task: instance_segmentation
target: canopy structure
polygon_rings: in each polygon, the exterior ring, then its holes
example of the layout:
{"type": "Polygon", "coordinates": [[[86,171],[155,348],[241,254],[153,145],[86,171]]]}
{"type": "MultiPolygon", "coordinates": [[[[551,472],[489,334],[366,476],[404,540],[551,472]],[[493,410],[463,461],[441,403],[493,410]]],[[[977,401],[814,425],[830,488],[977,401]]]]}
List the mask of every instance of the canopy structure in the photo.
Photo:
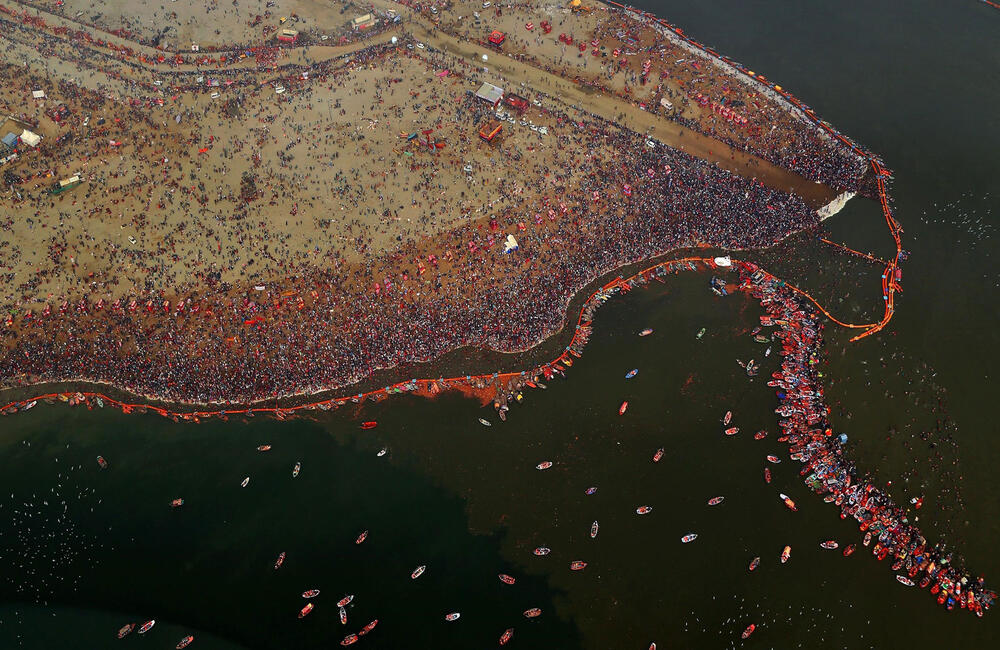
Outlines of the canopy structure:
{"type": "Polygon", "coordinates": [[[25,144],[31,147],[36,147],[40,142],[41,138],[42,137],[28,130],[23,130],[20,136],[20,140],[25,144]]]}
{"type": "Polygon", "coordinates": [[[488,83],[483,83],[476,93],[476,97],[496,107],[500,102],[503,99],[504,93],[503,89],[492,84],[488,83]]]}
{"type": "Polygon", "coordinates": [[[32,97],[35,99],[43,99],[45,98],[45,94],[44,90],[36,90],[32,91],[32,97]]]}
{"type": "Polygon", "coordinates": [[[352,19],[351,24],[352,28],[356,30],[365,29],[375,25],[377,21],[376,17],[371,12],[352,19]]]}
{"type": "Polygon", "coordinates": [[[493,30],[488,37],[488,41],[492,44],[496,46],[500,46],[504,42],[506,37],[505,33],[497,30],[493,30]]]}
{"type": "Polygon", "coordinates": [[[502,124],[496,120],[490,120],[482,125],[479,131],[479,136],[488,142],[492,142],[502,131],[502,124]]]}
{"type": "Polygon", "coordinates": [[[504,100],[505,105],[519,112],[522,112],[527,109],[529,105],[528,101],[524,98],[512,93],[505,95],[504,100]]]}
{"type": "Polygon", "coordinates": [[[714,262],[717,266],[722,267],[728,267],[732,266],[731,258],[728,256],[723,257],[718,257],[714,258],[714,262]]]}
{"type": "Polygon", "coordinates": [[[517,240],[512,235],[508,235],[504,243],[504,253],[508,254],[518,249],[519,247],[517,240]]]}

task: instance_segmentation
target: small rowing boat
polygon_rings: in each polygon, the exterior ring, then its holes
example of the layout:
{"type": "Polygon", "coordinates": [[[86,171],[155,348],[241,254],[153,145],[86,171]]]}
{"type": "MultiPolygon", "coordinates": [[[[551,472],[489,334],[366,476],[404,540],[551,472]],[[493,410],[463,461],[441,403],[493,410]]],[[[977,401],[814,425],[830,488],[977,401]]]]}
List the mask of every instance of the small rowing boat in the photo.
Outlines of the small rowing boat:
{"type": "Polygon", "coordinates": [[[426,569],[426,565],[419,565],[411,574],[411,579],[416,579],[420,577],[424,573],[426,569]]]}
{"type": "Polygon", "coordinates": [[[359,636],[363,636],[370,632],[375,628],[378,623],[378,619],[375,619],[368,624],[363,627],[359,632],[359,636]]]}
{"type": "Polygon", "coordinates": [[[821,548],[831,550],[838,549],[839,545],[836,541],[832,540],[828,540],[821,543],[820,546],[821,548]]]}
{"type": "Polygon", "coordinates": [[[107,469],[109,465],[108,464],[108,463],[101,455],[97,456],[97,461],[101,469],[107,469]]]}
{"type": "Polygon", "coordinates": [[[754,571],[759,565],[760,561],[760,557],[758,556],[754,557],[749,565],[749,571],[754,571]]]}
{"type": "Polygon", "coordinates": [[[192,643],[194,639],[193,634],[185,637],[178,642],[175,647],[176,650],[181,650],[186,647],[192,643]]]}
{"type": "Polygon", "coordinates": [[[624,415],[628,407],[628,401],[623,401],[619,409],[619,415],[624,415]]]}
{"type": "Polygon", "coordinates": [[[727,411],[724,417],[722,422],[724,426],[729,424],[731,420],[732,416],[732,412],[731,411],[727,411]]]}
{"type": "Polygon", "coordinates": [[[599,527],[598,521],[595,520],[592,524],[590,531],[590,536],[592,539],[596,537],[598,533],[599,527]]]}
{"type": "Polygon", "coordinates": [[[353,601],[355,595],[351,594],[344,597],[337,602],[337,607],[344,607],[348,604],[353,601]]]}
{"type": "Polygon", "coordinates": [[[348,646],[354,644],[359,638],[357,634],[352,634],[348,635],[340,642],[342,646],[348,646]]]}
{"type": "Polygon", "coordinates": [[[492,426],[491,422],[483,418],[478,418],[479,423],[483,425],[484,426],[488,427],[492,426]]]}
{"type": "Polygon", "coordinates": [[[681,538],[681,542],[686,544],[692,542],[699,536],[695,533],[690,533],[685,535],[681,538]]]}
{"type": "Polygon", "coordinates": [[[286,554],[285,552],[281,552],[276,560],[274,566],[275,571],[280,568],[285,560],[286,554]]]}
{"type": "Polygon", "coordinates": [[[339,619],[342,625],[347,625],[347,613],[346,608],[342,606],[338,608],[339,619]]]}
{"type": "Polygon", "coordinates": [[[723,496],[718,496],[710,499],[707,503],[710,506],[714,506],[720,504],[724,501],[725,497],[723,496]]]}
{"type": "Polygon", "coordinates": [[[754,439],[757,440],[761,440],[767,437],[767,431],[765,430],[760,430],[754,434],[754,439]]]}
{"type": "Polygon", "coordinates": [[[551,461],[544,461],[535,466],[537,470],[545,470],[550,468],[554,465],[551,461]]]}
{"type": "Polygon", "coordinates": [[[739,432],[739,428],[737,427],[731,427],[724,430],[725,435],[730,436],[737,434],[739,432]]]}
{"type": "Polygon", "coordinates": [[[582,570],[587,567],[587,562],[581,560],[577,560],[570,563],[570,569],[573,571],[578,571],[582,570]]]}
{"type": "Polygon", "coordinates": [[[769,468],[765,467],[764,470],[764,476],[766,484],[771,482],[771,473],[769,468]]]}
{"type": "Polygon", "coordinates": [[[248,476],[249,477],[245,477],[241,483],[241,487],[244,488],[248,485],[250,481],[250,477],[248,476]]]}
{"type": "Polygon", "coordinates": [[[523,615],[527,618],[531,618],[538,617],[541,613],[541,608],[532,608],[523,612],[523,615]]]}
{"type": "Polygon", "coordinates": [[[769,462],[776,464],[780,463],[782,461],[777,456],[771,455],[766,456],[766,457],[769,462]]]}
{"type": "Polygon", "coordinates": [[[184,499],[182,498],[176,498],[171,501],[170,506],[173,508],[179,507],[183,505],[184,503],[184,499]]]}
{"type": "Polygon", "coordinates": [[[785,546],[781,554],[780,559],[781,563],[783,564],[787,562],[790,556],[791,548],[790,546],[785,546]]]}
{"type": "Polygon", "coordinates": [[[537,556],[543,556],[548,555],[552,550],[547,547],[536,547],[533,552],[537,556]]]}
{"type": "Polygon", "coordinates": [[[704,335],[706,332],[706,328],[702,327],[696,335],[696,339],[701,340],[704,335]]]}
{"type": "Polygon", "coordinates": [[[138,634],[144,634],[150,630],[155,624],[155,619],[151,619],[143,624],[138,630],[138,634]]]}
{"type": "Polygon", "coordinates": [[[503,646],[504,645],[509,642],[513,635],[513,628],[507,628],[501,636],[499,640],[499,645],[503,646]]]}
{"type": "Polygon", "coordinates": [[[387,452],[387,448],[383,447],[384,448],[381,448],[379,452],[376,453],[377,457],[381,457],[385,456],[387,452]]]}
{"type": "Polygon", "coordinates": [[[633,369],[626,373],[625,378],[626,379],[630,379],[634,377],[638,374],[638,369],[633,369]]]}
{"type": "Polygon", "coordinates": [[[643,515],[650,513],[652,511],[652,507],[650,506],[641,506],[636,509],[636,514],[643,515]]]}
{"type": "Polygon", "coordinates": [[[136,626],[137,625],[133,623],[129,623],[120,628],[117,634],[119,639],[123,638],[133,631],[136,626]]]}
{"type": "Polygon", "coordinates": [[[741,638],[746,639],[754,632],[756,625],[751,623],[743,632],[741,638]]]}
{"type": "Polygon", "coordinates": [[[295,466],[294,466],[292,474],[293,478],[297,477],[299,475],[301,468],[301,462],[296,462],[295,466]]]}
{"type": "Polygon", "coordinates": [[[499,574],[498,576],[501,582],[508,585],[513,585],[515,582],[515,578],[506,574],[499,574]]]}
{"type": "Polygon", "coordinates": [[[664,454],[664,450],[663,448],[659,448],[654,454],[653,458],[653,462],[658,463],[662,458],[664,454]]]}
{"type": "Polygon", "coordinates": [[[376,421],[366,421],[361,424],[361,429],[365,430],[369,430],[374,428],[378,425],[376,421]]]}
{"type": "Polygon", "coordinates": [[[638,336],[643,337],[647,336],[651,334],[655,331],[651,328],[646,328],[639,332],[638,336]]]}
{"type": "Polygon", "coordinates": [[[310,599],[315,597],[319,595],[320,590],[316,589],[311,589],[302,593],[302,598],[306,599],[310,599]]]}
{"type": "Polygon", "coordinates": [[[795,502],[786,495],[782,493],[779,493],[779,497],[783,500],[784,504],[792,511],[797,511],[797,506],[796,508],[795,502]]]}
{"type": "Polygon", "coordinates": [[[843,552],[844,557],[848,557],[849,556],[853,553],[856,547],[856,545],[855,544],[851,544],[846,547],[845,548],[843,552]]]}
{"type": "Polygon", "coordinates": [[[905,576],[901,575],[896,575],[896,580],[903,585],[911,587],[915,585],[913,581],[905,576]]]}
{"type": "Polygon", "coordinates": [[[596,494],[598,488],[595,486],[591,486],[593,487],[588,487],[585,492],[588,496],[595,494],[596,494]]]}
{"type": "Polygon", "coordinates": [[[258,452],[265,452],[271,450],[272,446],[269,444],[265,444],[257,447],[258,452]]]}
{"type": "Polygon", "coordinates": [[[363,543],[366,539],[368,535],[368,530],[364,530],[356,539],[354,543],[359,544],[363,543]]]}
{"type": "Polygon", "coordinates": [[[458,620],[462,614],[459,612],[451,612],[444,617],[447,622],[452,622],[458,620]]]}

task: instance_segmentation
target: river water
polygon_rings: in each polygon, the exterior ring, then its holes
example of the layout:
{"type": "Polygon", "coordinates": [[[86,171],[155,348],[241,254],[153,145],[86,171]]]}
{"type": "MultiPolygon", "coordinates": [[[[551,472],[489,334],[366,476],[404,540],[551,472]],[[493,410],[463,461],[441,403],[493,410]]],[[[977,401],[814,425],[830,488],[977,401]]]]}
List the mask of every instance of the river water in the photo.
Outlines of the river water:
{"type": "MultiPolygon", "coordinates": [[[[511,647],[538,648],[754,647],[789,648],[989,647],[1000,631],[996,611],[978,619],[963,611],[946,612],[924,591],[896,584],[888,567],[861,551],[849,558],[818,548],[819,541],[859,542],[859,532],[806,489],[786,454],[769,486],[762,479],[765,454],[778,453],[774,394],[763,383],[778,362],[748,336],[761,310],[748,296],[714,297],[703,274],[686,274],[612,300],[597,314],[593,340],[566,380],[557,379],[513,408],[505,425],[479,403],[450,393],[433,401],[404,397],[306,420],[177,424],[155,416],[44,405],[0,424],[0,648],[115,648],[139,642],[114,638],[119,626],[156,617],[157,626],[140,640],[146,647],[169,648],[190,633],[197,648],[329,648],[376,617],[381,622],[357,647],[492,648],[505,628],[515,628],[511,647]],[[315,611],[300,621],[301,591],[319,588],[315,611]],[[735,361],[762,361],[761,378],[750,382],[735,361]],[[723,437],[719,420],[730,409],[742,433],[723,437]],[[335,602],[347,593],[356,595],[341,626],[335,602]],[[783,508],[778,491],[798,501],[798,513],[783,508]],[[759,629],[744,643],[738,634],[753,621],[759,629]],[[777,562],[784,545],[794,548],[788,564],[777,562]],[[360,431],[359,420],[378,420],[376,430],[360,431]],[[688,531],[700,534],[692,545],[678,541],[688,531]],[[521,613],[534,606],[543,614],[529,621],[521,613]],[[578,558],[589,565],[578,573],[567,566],[578,558]],[[99,453],[112,464],[103,472],[94,460],[99,453]],[[417,581],[408,576],[419,564],[428,568],[417,581]],[[719,494],[727,500],[711,509],[705,501],[719,494]],[[517,577],[514,586],[499,582],[500,572],[517,577]],[[762,556],[758,571],[746,571],[753,556],[762,556]],[[760,428],[771,432],[762,442],[749,435],[760,428]],[[650,459],[660,446],[667,452],[660,464],[650,459]],[[532,555],[538,545],[553,549],[547,557],[532,555]],[[648,516],[633,513],[640,504],[654,507],[648,516]],[[625,398],[631,405],[623,418],[616,409],[625,398]]],[[[835,325],[827,328],[827,392],[837,430],[848,433],[850,453],[900,500],[925,496],[920,523],[931,540],[944,538],[997,588],[1000,567],[992,546],[1000,529],[1000,504],[991,483],[1000,442],[992,415],[997,348],[997,174],[1000,158],[1000,12],[973,0],[816,3],[716,0],[700,3],[650,2],[648,6],[697,38],[788,87],[832,123],[881,155],[896,175],[892,188],[908,251],[897,315],[885,332],[853,345],[835,325]]],[[[778,275],[803,284],[845,321],[868,322],[880,314],[879,267],[848,257],[805,234],[753,257],[778,275]]],[[[825,225],[829,238],[881,256],[892,252],[877,205],[857,198],[825,225]]],[[[486,355],[466,355],[467,364],[486,364],[486,355]]]]}

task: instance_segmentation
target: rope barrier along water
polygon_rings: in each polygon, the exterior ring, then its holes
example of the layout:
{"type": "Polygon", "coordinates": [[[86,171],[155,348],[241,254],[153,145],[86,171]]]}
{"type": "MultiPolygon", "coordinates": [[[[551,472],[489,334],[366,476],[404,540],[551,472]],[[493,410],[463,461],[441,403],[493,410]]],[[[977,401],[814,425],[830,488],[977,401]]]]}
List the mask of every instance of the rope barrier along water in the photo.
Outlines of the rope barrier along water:
{"type": "Polygon", "coordinates": [[[847,246],[830,240],[820,236],[819,241],[838,248],[850,253],[881,264],[889,264],[886,261],[875,257],[869,254],[858,251],[847,246]]]}

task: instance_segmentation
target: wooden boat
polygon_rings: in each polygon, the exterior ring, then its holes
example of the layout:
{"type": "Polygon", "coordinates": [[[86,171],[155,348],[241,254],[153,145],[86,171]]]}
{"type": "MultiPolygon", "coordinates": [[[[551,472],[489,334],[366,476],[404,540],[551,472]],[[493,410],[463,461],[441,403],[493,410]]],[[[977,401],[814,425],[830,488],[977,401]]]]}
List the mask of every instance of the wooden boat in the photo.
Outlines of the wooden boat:
{"type": "Polygon", "coordinates": [[[342,625],[347,625],[347,613],[346,608],[342,606],[338,608],[338,613],[340,621],[342,625]]]}
{"type": "Polygon", "coordinates": [[[664,450],[663,448],[659,448],[654,454],[653,458],[653,462],[658,463],[662,458],[664,454],[664,450]]]}
{"type": "Polygon", "coordinates": [[[772,463],[777,464],[781,462],[779,458],[773,455],[769,455],[766,457],[768,461],[772,463]]]}
{"type": "Polygon", "coordinates": [[[619,409],[619,415],[624,415],[628,407],[628,401],[623,401],[619,409]]]}
{"type": "Polygon", "coordinates": [[[447,622],[452,622],[458,620],[462,614],[459,612],[451,612],[444,617],[447,622]]]}
{"type": "Polygon", "coordinates": [[[765,467],[764,470],[764,476],[766,484],[771,482],[771,473],[769,468],[765,467]]]}
{"type": "Polygon", "coordinates": [[[699,536],[695,533],[690,533],[685,535],[681,538],[681,542],[686,544],[692,542],[699,536]]]}
{"type": "Polygon", "coordinates": [[[366,421],[361,424],[361,429],[365,430],[369,430],[374,428],[378,425],[376,421],[366,421]]]}
{"type": "Polygon", "coordinates": [[[828,540],[821,543],[820,546],[821,548],[831,550],[838,549],[839,545],[836,541],[832,540],[828,540]]]}
{"type": "Polygon", "coordinates": [[[378,623],[378,619],[375,619],[368,624],[363,627],[359,632],[359,636],[363,636],[370,632],[375,628],[378,623]]]}
{"type": "Polygon", "coordinates": [[[587,562],[581,560],[577,560],[570,563],[570,569],[573,571],[578,571],[582,570],[587,567],[587,562]]]}
{"type": "Polygon", "coordinates": [[[856,547],[855,544],[850,544],[844,549],[843,554],[846,557],[850,556],[854,551],[856,547]]]}
{"type": "Polygon", "coordinates": [[[785,546],[781,554],[780,559],[781,563],[786,563],[790,556],[791,548],[790,546],[785,546]]]}
{"type": "Polygon", "coordinates": [[[759,565],[760,561],[760,557],[758,556],[754,557],[749,565],[749,571],[754,571],[759,565]]]}
{"type": "Polygon", "coordinates": [[[504,645],[509,642],[513,635],[514,628],[507,628],[501,636],[499,640],[499,645],[503,646],[504,645]]]}
{"type": "Polygon", "coordinates": [[[175,649],[178,650],[182,650],[192,643],[194,639],[194,635],[188,635],[182,639],[176,644],[175,649]]]}
{"type": "Polygon", "coordinates": [[[508,585],[512,585],[517,581],[513,577],[506,574],[499,574],[499,578],[501,582],[508,585]]]}
{"type": "Polygon", "coordinates": [[[548,555],[551,551],[551,549],[547,547],[538,547],[533,550],[534,555],[539,556],[543,556],[548,555]]]}
{"type": "Polygon", "coordinates": [[[424,573],[426,569],[426,565],[419,565],[411,574],[411,579],[416,579],[420,577],[424,573]]]}
{"type": "Polygon", "coordinates": [[[301,462],[296,462],[295,467],[294,465],[292,474],[293,478],[297,477],[299,475],[301,468],[301,462]]]}
{"type": "Polygon", "coordinates": [[[767,431],[765,430],[760,430],[754,434],[754,439],[757,440],[761,440],[767,437],[767,431]]]}
{"type": "Polygon", "coordinates": [[[746,639],[754,632],[756,625],[751,623],[743,632],[741,636],[742,639],[746,639]]]}
{"type": "Polygon", "coordinates": [[[905,576],[901,575],[896,575],[896,580],[900,583],[906,586],[910,586],[911,587],[915,585],[913,581],[905,576]]]}
{"type": "Polygon", "coordinates": [[[344,607],[348,604],[353,601],[355,595],[351,594],[351,595],[346,596],[339,600],[336,605],[339,607],[344,607]]]}
{"type": "Polygon", "coordinates": [[[248,476],[249,477],[245,477],[241,483],[241,487],[244,488],[248,485],[250,481],[250,477],[248,476]]]}
{"type": "Polygon", "coordinates": [[[730,436],[737,434],[739,432],[739,428],[737,427],[731,427],[724,430],[725,435],[730,436]]]}
{"type": "Polygon", "coordinates": [[[540,608],[532,608],[523,612],[523,615],[527,618],[533,618],[538,616],[542,613],[540,608]]]}
{"type": "Polygon", "coordinates": [[[722,423],[727,426],[730,422],[732,417],[732,413],[731,411],[727,411],[724,417],[722,423]]]}
{"type": "Polygon", "coordinates": [[[275,571],[280,568],[285,560],[286,554],[285,552],[281,552],[276,560],[274,566],[275,571]]]}
{"type": "Polygon", "coordinates": [[[269,444],[265,444],[257,447],[258,452],[265,452],[271,450],[272,446],[269,444]]]}
{"type": "Polygon", "coordinates": [[[359,638],[357,634],[352,634],[348,635],[340,642],[342,646],[348,646],[354,644],[359,638]]]}
{"type": "Polygon", "coordinates": [[[118,638],[121,639],[125,637],[135,629],[136,625],[135,623],[129,623],[120,628],[117,634],[118,638]]]}
{"type": "Polygon", "coordinates": [[[488,427],[492,426],[491,422],[488,421],[483,418],[478,418],[479,423],[483,425],[484,426],[488,427]]]}
{"type": "Polygon", "coordinates": [[[144,634],[150,630],[155,624],[155,618],[144,623],[138,630],[138,634],[144,634]]]}
{"type": "Polygon", "coordinates": [[[710,499],[707,503],[710,506],[714,506],[720,504],[724,501],[725,497],[723,496],[718,496],[710,499]]]}
{"type": "Polygon", "coordinates": [[[554,465],[551,461],[543,461],[543,462],[536,465],[536,469],[539,470],[545,470],[550,468],[554,465]]]}
{"type": "Polygon", "coordinates": [[[364,530],[356,539],[354,543],[359,544],[363,543],[366,539],[368,535],[368,530],[364,530]]]}
{"type": "Polygon", "coordinates": [[[650,506],[641,506],[636,509],[636,513],[640,515],[644,515],[647,514],[652,511],[652,507],[650,506]]]}
{"type": "Polygon", "coordinates": [[[598,532],[599,528],[598,521],[595,520],[592,524],[590,532],[590,536],[592,539],[597,537],[598,532]]]}
{"type": "Polygon", "coordinates": [[[643,337],[647,336],[651,334],[655,331],[651,328],[646,328],[639,332],[638,336],[643,337]]]}
{"type": "Polygon", "coordinates": [[[320,590],[316,589],[311,589],[302,593],[302,598],[306,599],[310,599],[314,597],[319,595],[320,590]]]}
{"type": "Polygon", "coordinates": [[[585,492],[585,494],[589,496],[595,494],[596,494],[598,488],[595,486],[591,486],[593,487],[588,487],[585,492]]]}
{"type": "Polygon", "coordinates": [[[635,377],[638,373],[638,369],[632,369],[625,375],[625,379],[630,379],[635,377]]]}

